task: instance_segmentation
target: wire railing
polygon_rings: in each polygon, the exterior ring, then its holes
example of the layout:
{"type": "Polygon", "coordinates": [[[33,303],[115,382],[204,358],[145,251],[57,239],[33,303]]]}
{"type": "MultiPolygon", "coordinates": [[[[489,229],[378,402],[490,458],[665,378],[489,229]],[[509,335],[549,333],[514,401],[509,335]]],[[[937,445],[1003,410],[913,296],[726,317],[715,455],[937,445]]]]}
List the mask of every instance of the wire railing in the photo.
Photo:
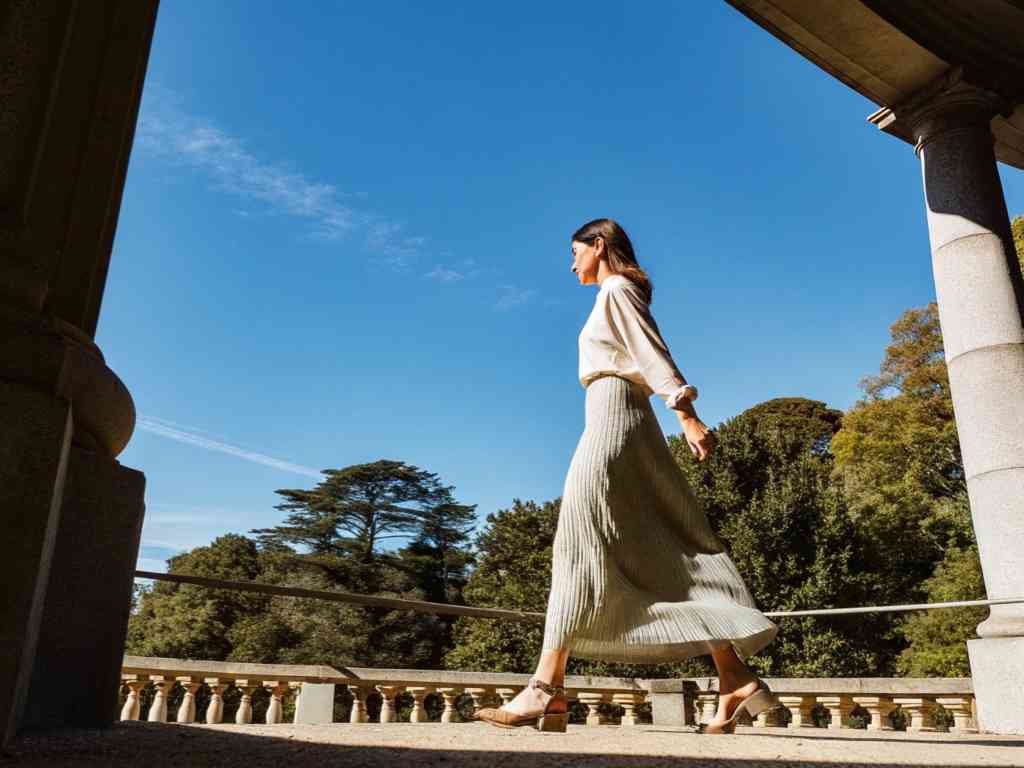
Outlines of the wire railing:
{"type": "MultiPolygon", "coordinates": [[[[478,607],[337,591],[318,590],[248,581],[238,581],[196,576],[145,571],[135,571],[136,578],[222,589],[310,599],[430,613],[503,619],[529,622],[545,620],[545,613],[509,609],[478,607]]],[[[877,606],[864,606],[787,611],[768,611],[763,614],[770,618],[787,618],[811,616],[825,616],[984,607],[1024,603],[1024,597],[1004,598],[877,606]]]]}

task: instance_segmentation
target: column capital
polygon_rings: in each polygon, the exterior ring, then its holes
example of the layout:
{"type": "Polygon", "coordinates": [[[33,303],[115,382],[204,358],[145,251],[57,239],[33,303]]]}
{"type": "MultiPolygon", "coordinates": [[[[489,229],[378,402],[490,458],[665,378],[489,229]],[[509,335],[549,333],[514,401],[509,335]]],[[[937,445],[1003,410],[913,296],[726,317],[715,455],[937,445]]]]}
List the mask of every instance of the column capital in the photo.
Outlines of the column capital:
{"type": "Polygon", "coordinates": [[[991,120],[997,115],[1010,116],[1015,108],[1012,100],[969,81],[962,67],[958,66],[950,69],[903,101],[890,107],[883,107],[868,117],[868,121],[880,129],[912,143],[918,155],[924,145],[938,136],[957,130],[983,129],[988,133],[991,120]]]}

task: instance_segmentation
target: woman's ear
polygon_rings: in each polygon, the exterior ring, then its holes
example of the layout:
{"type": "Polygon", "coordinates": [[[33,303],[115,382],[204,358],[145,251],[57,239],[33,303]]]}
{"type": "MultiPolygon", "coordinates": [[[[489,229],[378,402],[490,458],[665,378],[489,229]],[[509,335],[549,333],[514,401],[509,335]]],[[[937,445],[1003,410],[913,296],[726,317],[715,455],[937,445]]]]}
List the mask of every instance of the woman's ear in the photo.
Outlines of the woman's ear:
{"type": "Polygon", "coordinates": [[[597,236],[594,241],[594,245],[598,258],[601,259],[606,257],[605,241],[604,241],[603,237],[597,236]]]}

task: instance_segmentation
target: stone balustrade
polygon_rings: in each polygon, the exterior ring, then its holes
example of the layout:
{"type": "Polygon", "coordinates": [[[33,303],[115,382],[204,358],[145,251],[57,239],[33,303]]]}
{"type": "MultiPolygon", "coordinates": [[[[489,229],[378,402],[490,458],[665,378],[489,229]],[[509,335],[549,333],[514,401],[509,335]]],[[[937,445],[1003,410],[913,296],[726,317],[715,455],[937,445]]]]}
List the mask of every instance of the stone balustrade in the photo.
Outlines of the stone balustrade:
{"type": "MultiPolygon", "coordinates": [[[[313,665],[270,665],[125,656],[122,672],[123,700],[121,719],[189,724],[197,721],[196,698],[202,688],[206,704],[203,721],[212,725],[224,721],[224,693],[231,687],[238,702],[233,721],[239,724],[253,723],[253,694],[263,689],[267,703],[263,721],[270,725],[284,722],[285,702],[294,695],[296,722],[331,722],[333,692],[324,699],[322,685],[346,686],[351,696],[349,723],[368,723],[367,699],[380,698],[379,722],[397,722],[400,697],[412,698],[409,723],[429,722],[427,697],[436,696],[434,710],[442,723],[459,722],[458,701],[471,700],[473,710],[510,701],[530,678],[525,674],[402,669],[342,668],[313,665]],[[298,702],[305,687],[327,708],[320,720],[301,720],[298,702]],[[180,703],[172,714],[167,711],[170,693],[181,685],[180,703]],[[148,710],[142,712],[143,691],[150,688],[148,710]]],[[[815,715],[833,729],[851,728],[854,712],[869,730],[892,730],[891,713],[898,708],[909,732],[935,730],[934,714],[939,707],[949,713],[953,732],[975,731],[973,686],[970,678],[766,678],[783,707],[740,725],[796,728],[815,727],[815,715]]],[[[640,705],[649,703],[652,722],[659,725],[684,725],[705,722],[714,715],[718,697],[715,678],[651,679],[585,676],[568,676],[565,685],[568,698],[582,707],[586,725],[636,725],[640,705]]]]}

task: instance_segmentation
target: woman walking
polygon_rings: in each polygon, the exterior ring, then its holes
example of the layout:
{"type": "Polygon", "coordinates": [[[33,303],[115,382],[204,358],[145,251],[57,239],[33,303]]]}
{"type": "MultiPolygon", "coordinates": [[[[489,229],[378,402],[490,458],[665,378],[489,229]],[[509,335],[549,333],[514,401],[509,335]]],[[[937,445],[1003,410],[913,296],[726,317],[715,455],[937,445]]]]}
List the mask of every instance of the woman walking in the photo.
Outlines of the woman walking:
{"type": "Polygon", "coordinates": [[[565,731],[568,715],[563,682],[569,653],[587,658],[638,663],[668,662],[710,653],[719,675],[719,706],[715,717],[703,730],[709,733],[732,732],[742,710],[753,716],[776,704],[769,690],[742,661],[771,642],[779,629],[758,610],[739,573],[710,527],[702,507],[671,455],[648,398],[655,393],[677,414],[688,445],[701,462],[715,446],[715,437],[697,416],[693,403],[699,393],[680,374],[649,310],[652,284],[637,262],[628,234],[612,219],[598,219],[585,224],[572,237],[573,271],[582,285],[600,285],[593,310],[579,337],[579,376],[586,389],[586,424],[567,473],[553,547],[552,575],[541,658],[528,686],[503,707],[481,709],[474,717],[505,727],[532,725],[543,730],[565,731]]]}

